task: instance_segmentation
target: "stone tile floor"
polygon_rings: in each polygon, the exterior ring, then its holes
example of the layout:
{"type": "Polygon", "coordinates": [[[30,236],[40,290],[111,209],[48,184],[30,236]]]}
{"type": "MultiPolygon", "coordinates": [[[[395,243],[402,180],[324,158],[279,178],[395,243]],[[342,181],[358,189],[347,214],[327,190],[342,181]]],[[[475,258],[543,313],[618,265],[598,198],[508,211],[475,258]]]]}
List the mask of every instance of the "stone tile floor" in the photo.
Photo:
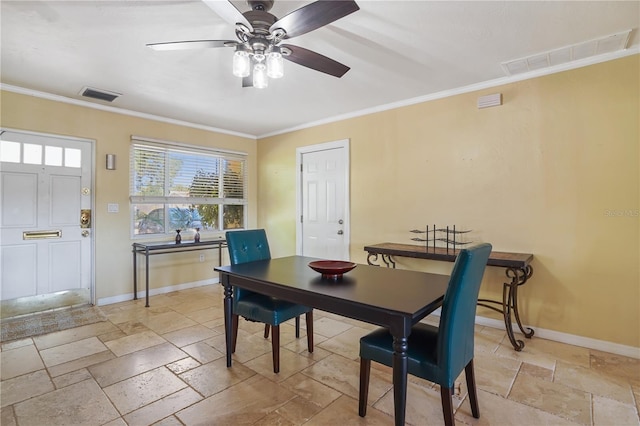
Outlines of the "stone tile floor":
{"type": "MultiPolygon", "coordinates": [[[[357,404],[359,367],[358,338],[372,329],[371,325],[315,310],[315,352],[308,354],[304,334],[296,340],[292,323],[281,326],[281,373],[272,373],[270,341],[263,338],[263,325],[242,321],[232,369],[225,366],[222,296],[221,286],[212,285],[151,297],[151,308],[145,308],[143,299],[101,307],[108,321],[1,344],[0,422],[3,426],[54,425],[343,425],[393,425],[393,397],[390,369],[373,363],[367,418],[359,418],[357,404]]],[[[485,425],[640,425],[640,360],[554,342],[534,337],[521,353],[512,350],[504,331],[479,326],[476,331],[476,372],[481,418],[472,419],[464,380],[460,380],[455,417],[458,424],[485,425]]],[[[417,426],[443,424],[438,386],[410,376],[406,423],[417,426]]]]}

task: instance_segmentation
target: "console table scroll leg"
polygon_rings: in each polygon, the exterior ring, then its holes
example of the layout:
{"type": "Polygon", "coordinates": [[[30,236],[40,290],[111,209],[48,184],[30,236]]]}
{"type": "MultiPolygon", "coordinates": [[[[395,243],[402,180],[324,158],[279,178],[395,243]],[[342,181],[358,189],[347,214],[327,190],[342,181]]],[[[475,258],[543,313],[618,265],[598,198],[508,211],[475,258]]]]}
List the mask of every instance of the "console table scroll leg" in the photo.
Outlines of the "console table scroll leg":
{"type": "Polygon", "coordinates": [[[133,299],[136,300],[138,299],[137,294],[137,253],[135,249],[135,248],[132,250],[133,254],[133,289],[134,295],[133,299]]]}
{"type": "Polygon", "coordinates": [[[503,308],[506,331],[512,345],[516,351],[521,351],[524,347],[524,342],[521,340],[517,340],[514,335],[511,314],[512,308],[515,308],[513,301],[514,301],[516,292],[514,290],[517,286],[519,280],[517,272],[511,268],[507,268],[506,273],[507,277],[511,278],[511,282],[505,282],[503,286],[503,308]]]}
{"type": "Polygon", "coordinates": [[[369,265],[376,266],[381,266],[375,263],[378,259],[378,254],[369,252],[367,258],[367,262],[369,265]]]}
{"type": "Polygon", "coordinates": [[[516,274],[515,280],[517,280],[517,284],[513,286],[513,310],[515,319],[519,328],[523,335],[527,338],[531,338],[534,334],[534,329],[527,327],[528,331],[525,331],[520,319],[519,314],[517,290],[519,286],[524,284],[531,276],[533,272],[531,266],[527,266],[527,267],[520,270],[521,274],[520,275],[516,274]]]}

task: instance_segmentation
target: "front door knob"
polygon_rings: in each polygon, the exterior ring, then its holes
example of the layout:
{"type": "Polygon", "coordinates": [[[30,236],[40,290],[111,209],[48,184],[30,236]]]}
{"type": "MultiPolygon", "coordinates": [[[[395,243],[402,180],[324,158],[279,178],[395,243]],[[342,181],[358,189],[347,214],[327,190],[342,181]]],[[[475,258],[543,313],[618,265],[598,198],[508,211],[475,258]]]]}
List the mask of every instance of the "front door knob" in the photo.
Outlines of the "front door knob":
{"type": "Polygon", "coordinates": [[[343,235],[343,231],[341,230],[340,230],[336,233],[339,235],[343,235]]]}

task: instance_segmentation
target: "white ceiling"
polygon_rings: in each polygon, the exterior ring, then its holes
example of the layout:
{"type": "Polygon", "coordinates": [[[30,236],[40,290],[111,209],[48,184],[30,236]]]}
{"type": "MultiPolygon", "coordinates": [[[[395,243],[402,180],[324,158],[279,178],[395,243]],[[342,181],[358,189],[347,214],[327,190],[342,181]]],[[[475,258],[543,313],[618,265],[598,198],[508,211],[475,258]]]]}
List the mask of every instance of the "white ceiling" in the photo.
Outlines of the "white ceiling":
{"type": "MultiPolygon", "coordinates": [[[[285,78],[271,81],[268,89],[242,88],[240,80],[231,74],[232,48],[176,51],[155,51],[145,47],[147,43],[201,39],[236,39],[234,29],[201,1],[19,1],[1,0],[1,83],[9,90],[35,91],[73,99],[83,99],[93,103],[258,137],[408,101],[484,84],[508,77],[500,63],[632,29],[626,52],[639,52],[640,1],[466,1],[381,1],[357,0],[360,10],[333,23],[287,42],[322,54],[351,67],[350,71],[340,79],[285,61],[285,78]],[[79,92],[86,86],[117,92],[123,95],[111,104],[80,97],[79,92]]],[[[310,2],[277,0],[270,12],[279,18],[310,2]]],[[[232,1],[243,12],[249,9],[244,1],[232,1]]]]}

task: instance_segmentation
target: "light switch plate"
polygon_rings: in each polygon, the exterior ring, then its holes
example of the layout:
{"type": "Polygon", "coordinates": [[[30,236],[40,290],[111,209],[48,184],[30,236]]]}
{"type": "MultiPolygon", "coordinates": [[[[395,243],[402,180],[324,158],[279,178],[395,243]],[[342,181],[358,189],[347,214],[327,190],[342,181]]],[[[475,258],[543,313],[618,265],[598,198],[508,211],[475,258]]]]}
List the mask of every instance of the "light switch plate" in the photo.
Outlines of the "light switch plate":
{"type": "Polygon", "coordinates": [[[119,204],[115,203],[109,203],[108,206],[108,212],[111,213],[118,213],[119,211],[119,204]]]}

